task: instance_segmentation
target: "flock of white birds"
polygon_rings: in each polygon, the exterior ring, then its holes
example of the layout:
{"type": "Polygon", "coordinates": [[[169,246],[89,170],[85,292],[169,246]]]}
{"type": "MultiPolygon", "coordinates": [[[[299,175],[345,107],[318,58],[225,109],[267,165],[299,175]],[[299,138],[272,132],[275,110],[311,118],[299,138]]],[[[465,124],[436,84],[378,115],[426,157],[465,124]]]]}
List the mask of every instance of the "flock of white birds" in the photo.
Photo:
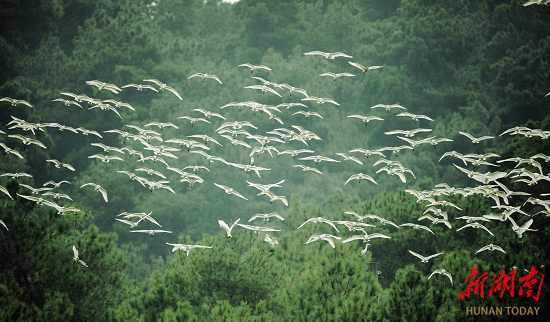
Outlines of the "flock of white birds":
{"type": "MultiPolygon", "coordinates": [[[[226,121],[214,131],[218,139],[205,134],[191,135],[185,138],[166,138],[150,127],[180,129],[176,125],[168,122],[151,122],[142,126],[126,125],[130,130],[115,129],[104,132],[120,134],[124,142],[132,140],[140,143],[141,149],[135,150],[128,146],[112,147],[99,143],[90,144],[101,149],[106,154],[95,154],[88,157],[105,163],[124,160],[121,156],[135,157],[145,165],[152,162],[165,164],[167,170],[178,173],[181,182],[186,182],[191,186],[205,182],[197,173],[208,170],[213,162],[258,174],[272,169],[255,165],[254,155],[268,152],[271,156],[288,154],[298,160],[308,164],[294,164],[303,171],[323,174],[312,163],[352,161],[363,166],[359,158],[350,154],[357,153],[366,157],[377,155],[381,157],[372,166],[384,165],[375,172],[386,172],[388,176],[397,176],[404,184],[409,176],[416,178],[413,172],[399,161],[386,159],[387,150],[397,157],[401,150],[413,150],[424,144],[433,146],[453,139],[430,137],[414,141],[413,136],[432,132],[429,128],[388,131],[385,135],[398,135],[405,145],[370,150],[359,148],[336,153],[340,160],[320,155],[298,156],[316,153],[308,148],[282,151],[271,145],[276,142],[282,144],[297,141],[309,148],[309,140],[323,140],[318,135],[300,126],[278,127],[263,134],[250,134],[251,129],[259,129],[249,121],[226,121]],[[210,155],[208,142],[221,146],[222,137],[233,146],[239,145],[250,150],[250,164],[232,163],[219,156],[210,155]],[[189,165],[180,169],[168,165],[182,149],[203,156],[205,165],[189,165]]],[[[501,222],[510,226],[520,239],[527,231],[532,231],[533,216],[540,213],[550,217],[550,200],[542,200],[531,196],[525,201],[545,208],[536,214],[527,214],[519,207],[509,207],[509,198],[527,193],[509,190],[501,181],[512,179],[532,186],[550,178],[544,174],[539,160],[550,162],[550,156],[539,153],[527,159],[515,158],[489,161],[500,156],[493,154],[463,154],[456,151],[447,151],[440,158],[450,157],[464,165],[498,167],[497,163],[516,162],[515,170],[508,172],[491,172],[481,173],[467,169],[453,163],[456,169],[481,184],[474,187],[455,188],[443,183],[428,191],[405,190],[417,198],[418,203],[425,202],[427,208],[417,221],[428,221],[433,225],[441,224],[452,230],[453,218],[449,218],[445,208],[458,206],[443,200],[443,196],[458,194],[465,196],[480,194],[493,200],[499,213],[473,217],[462,216],[454,219],[465,223],[458,231],[468,228],[479,229],[493,235],[481,222],[501,222]],[[511,215],[520,215],[515,220],[511,215]]],[[[361,215],[348,211],[348,220],[333,221],[320,217],[307,219],[298,229],[307,224],[316,224],[339,233],[338,225],[343,225],[351,232],[361,232],[345,239],[328,233],[312,235],[304,244],[322,240],[335,247],[335,239],[344,243],[360,240],[365,244],[364,255],[373,238],[391,238],[378,232],[367,233],[365,229],[377,226],[362,221],[367,220],[399,229],[409,227],[423,233],[433,233],[429,227],[415,223],[397,224],[376,215],[361,215]]],[[[309,108],[303,102],[328,103],[339,106],[333,99],[312,96],[304,89],[276,83],[255,76],[251,78],[263,83],[244,87],[248,89],[261,90],[264,94],[277,96],[299,94],[301,102],[267,105],[252,101],[232,102],[220,107],[222,111],[227,107],[248,108],[266,115],[278,125],[285,125],[278,115],[285,108],[309,108]]],[[[81,210],[71,207],[63,207],[57,203],[62,199],[73,200],[68,195],[53,191],[69,181],[54,182],[49,180],[41,189],[22,184],[29,192],[18,196],[55,209],[62,215],[81,210]]],[[[90,109],[98,108],[113,112],[122,118],[120,109],[135,110],[130,104],[63,92],[63,97],[52,100],[82,108],[86,102],[90,109]]],[[[176,194],[163,173],[144,166],[134,170],[117,171],[150,190],[164,189],[176,194]],[[135,172],[146,172],[147,176],[140,176],[135,172]],[[159,177],[163,180],[153,181],[152,177],[159,177]]],[[[182,98],[176,89],[155,79],[145,79],[146,85],[132,83],[121,87],[95,80],[85,82],[96,88],[98,93],[104,90],[117,94],[127,88],[159,92],[168,91],[181,100],[182,98]]],[[[7,124],[10,130],[21,129],[31,134],[51,128],[104,138],[96,131],[80,128],[74,128],[56,123],[30,123],[12,116],[13,120],[7,124]]],[[[263,226],[240,224],[240,218],[230,225],[221,220],[217,221],[229,239],[236,226],[258,233],[281,231],[265,226],[270,219],[286,220],[278,212],[253,215],[248,222],[263,218],[263,226]]],[[[132,230],[146,221],[162,227],[149,213],[125,213],[118,214],[116,220],[129,226],[130,231],[149,234],[173,232],[166,230],[132,230]]],[[[288,207],[288,198],[274,194],[270,189],[282,187],[284,180],[271,184],[260,184],[247,181],[248,185],[259,190],[258,196],[267,195],[271,203],[279,201],[288,207]]],[[[222,114],[202,109],[193,110],[204,117],[178,116],[192,127],[199,122],[209,123],[215,118],[227,120],[222,114]]],[[[518,135],[535,138],[548,139],[550,132],[518,126],[507,130],[501,134],[518,135]]],[[[7,134],[9,138],[18,140],[30,148],[48,148],[35,138],[16,134],[7,134]]],[[[195,73],[187,79],[200,78],[202,82],[216,81],[206,86],[218,86],[224,83],[216,76],[205,73],[195,73]]],[[[435,121],[428,116],[402,112],[395,117],[407,117],[416,124],[435,121]]],[[[384,108],[388,118],[394,117],[390,112],[407,109],[399,104],[376,104],[370,110],[384,108]]],[[[354,180],[378,184],[369,174],[358,173],[343,181],[343,186],[354,180]]],[[[330,60],[353,57],[342,53],[326,53],[314,51],[303,55],[318,55],[330,60]]],[[[172,251],[183,250],[188,256],[191,249],[213,247],[203,245],[167,244],[173,247],[172,251]]],[[[352,119],[359,119],[367,125],[369,121],[386,121],[381,117],[370,115],[348,115],[352,119]]],[[[89,182],[79,188],[92,187],[108,202],[108,193],[101,185],[89,182]]],[[[226,194],[249,200],[231,187],[212,182],[217,187],[224,190],[226,194]]],[[[493,136],[476,137],[468,133],[459,132],[475,145],[485,140],[493,140],[493,136]]],[[[251,73],[258,70],[268,73],[272,69],[262,65],[243,64],[238,66],[249,68],[251,73]]],[[[45,160],[60,169],[65,168],[75,172],[75,167],[55,159],[45,160]]],[[[349,64],[365,73],[384,66],[364,66],[349,60],[349,64]]],[[[329,76],[335,80],[341,77],[354,77],[355,74],[326,72],[318,76],[329,76]]],[[[23,105],[33,107],[27,101],[6,98],[0,99],[14,106],[23,105]]],[[[322,118],[320,113],[301,110],[291,115],[322,118]]],[[[410,254],[419,258],[423,263],[444,253],[424,256],[409,250],[410,254]]],[[[0,143],[5,152],[19,158],[24,158],[20,152],[0,143]]],[[[505,252],[501,247],[491,244],[480,248],[476,253],[495,250],[505,252]]],[[[23,178],[32,176],[25,173],[3,173],[1,177],[23,178]]],[[[278,244],[277,238],[265,234],[264,239],[272,248],[278,244]]],[[[74,261],[88,267],[79,257],[77,248],[73,245],[74,261]]],[[[452,275],[442,268],[432,272],[447,275],[452,282],[452,275]]],[[[0,190],[10,198],[14,197],[0,184],[0,190]]],[[[9,228],[0,220],[4,228],[9,228]]]]}

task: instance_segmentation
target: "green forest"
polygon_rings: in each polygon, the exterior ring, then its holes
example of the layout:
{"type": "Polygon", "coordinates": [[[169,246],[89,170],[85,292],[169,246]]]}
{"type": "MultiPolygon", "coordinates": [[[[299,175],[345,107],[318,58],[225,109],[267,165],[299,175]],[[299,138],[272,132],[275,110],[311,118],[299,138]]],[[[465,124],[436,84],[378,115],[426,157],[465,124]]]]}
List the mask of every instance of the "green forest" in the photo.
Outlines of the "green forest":
{"type": "Polygon", "coordinates": [[[550,12],[548,1],[392,0],[241,0],[231,4],[217,0],[29,0],[0,2],[0,321],[549,321],[550,280],[545,277],[550,260],[550,12]],[[528,315],[479,313],[479,308],[530,308],[528,315]]]}

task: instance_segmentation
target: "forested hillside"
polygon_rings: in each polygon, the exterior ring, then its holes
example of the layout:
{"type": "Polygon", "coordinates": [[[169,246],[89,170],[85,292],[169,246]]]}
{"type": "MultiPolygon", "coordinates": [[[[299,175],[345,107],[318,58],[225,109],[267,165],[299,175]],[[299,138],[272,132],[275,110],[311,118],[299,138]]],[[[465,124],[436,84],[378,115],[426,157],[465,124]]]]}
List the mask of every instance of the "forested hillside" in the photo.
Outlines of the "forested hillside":
{"type": "MultiPolygon", "coordinates": [[[[493,274],[517,270],[516,287],[533,265],[543,275],[549,262],[550,124],[550,7],[513,1],[298,1],[241,0],[234,4],[206,0],[115,1],[111,0],[26,1],[0,3],[0,99],[0,142],[5,153],[0,153],[0,295],[2,320],[285,321],[450,321],[474,319],[466,314],[466,307],[541,307],[535,320],[548,320],[548,285],[542,285],[539,301],[520,294],[488,297],[493,274]],[[472,267],[489,274],[483,299],[477,294],[465,299],[456,296],[467,288],[472,267]],[[256,214],[277,213],[281,218],[248,220],[256,214]],[[372,261],[378,263],[377,279],[366,269],[372,261]],[[410,251],[425,256],[439,254],[425,263],[410,251]],[[212,247],[187,250],[182,244],[212,247]],[[487,244],[503,248],[480,251],[487,244]],[[453,275],[433,274],[441,268],[453,275]],[[326,58],[320,53],[344,53],[326,58]],[[229,234],[221,222],[234,227],[229,234]],[[356,64],[372,68],[364,73],[356,64]],[[310,150],[296,155],[289,154],[300,149],[310,150]],[[8,98],[27,101],[12,104],[8,98]],[[239,66],[247,63],[265,68],[239,66]]],[[[519,321],[521,316],[505,315],[502,319],[519,321]]],[[[474,316],[478,320],[493,320],[494,316],[474,316]]]]}

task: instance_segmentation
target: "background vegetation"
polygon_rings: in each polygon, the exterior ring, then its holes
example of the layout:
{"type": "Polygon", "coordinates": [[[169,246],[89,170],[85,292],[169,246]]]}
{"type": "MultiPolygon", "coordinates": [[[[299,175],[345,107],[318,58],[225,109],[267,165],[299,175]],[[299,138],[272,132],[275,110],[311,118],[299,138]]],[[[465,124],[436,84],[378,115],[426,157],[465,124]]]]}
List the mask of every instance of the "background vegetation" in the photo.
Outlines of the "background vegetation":
{"type": "MultiPolygon", "coordinates": [[[[0,155],[1,173],[28,172],[33,178],[0,179],[15,201],[2,194],[0,216],[10,230],[0,229],[0,297],[3,320],[136,320],[287,321],[464,320],[466,306],[540,306],[539,321],[549,317],[546,284],[539,302],[523,298],[457,298],[472,267],[495,274],[518,266],[518,276],[533,265],[545,274],[548,261],[548,216],[535,215],[531,231],[519,240],[508,223],[487,223],[494,236],[475,230],[454,231],[464,223],[454,218],[496,212],[493,199],[457,195],[441,198],[457,204],[462,210],[447,209],[454,229],[428,225],[435,233],[383,225],[368,230],[385,234],[392,239],[373,239],[366,255],[361,255],[363,242],[337,243],[335,250],[324,242],[304,244],[312,234],[329,233],[345,238],[355,234],[313,223],[296,230],[306,219],[354,220],[346,211],[375,214],[398,223],[415,222],[426,208],[404,189],[427,190],[442,182],[460,188],[479,185],[453,166],[451,157],[440,159],[444,152],[477,153],[495,152],[503,159],[514,157],[528,158],[537,153],[550,154],[547,140],[499,134],[516,125],[549,130],[550,28],[548,7],[535,5],[524,7],[518,1],[297,1],[242,0],[233,5],[209,0],[114,1],[114,0],[3,1],[0,6],[0,96],[28,100],[34,107],[0,104],[0,141],[24,154],[22,160],[11,154],[0,155]],[[115,129],[132,132],[126,125],[143,126],[150,122],[173,122],[180,129],[164,128],[163,139],[206,133],[225,146],[210,145],[210,153],[235,163],[249,164],[249,149],[231,145],[214,131],[225,121],[213,118],[210,124],[190,125],[177,117],[188,115],[199,118],[196,107],[220,113],[229,121],[248,120],[259,128],[250,133],[262,135],[276,128],[298,125],[317,134],[323,141],[309,141],[309,148],[297,141],[273,145],[280,150],[308,148],[320,155],[341,160],[335,153],[357,148],[372,149],[406,144],[385,131],[420,127],[434,129],[425,135],[453,139],[434,148],[428,145],[385,157],[400,162],[416,174],[404,183],[371,167],[380,157],[355,154],[362,162],[319,163],[297,160],[288,155],[255,155],[256,165],[272,169],[257,176],[217,162],[210,165],[210,172],[198,170],[205,183],[189,186],[159,163],[144,163],[124,155],[125,162],[102,163],[87,157],[102,151],[89,144],[97,141],[110,146],[141,148],[141,144],[103,131],[115,129]],[[251,75],[306,89],[309,95],[333,98],[341,106],[303,102],[324,119],[294,115],[296,108],[281,111],[282,125],[248,109],[219,108],[230,102],[254,101],[270,105],[300,101],[300,96],[277,89],[282,97],[243,88],[258,83],[251,75]],[[38,207],[15,194],[29,194],[19,183],[39,187],[49,180],[70,180],[60,191],[71,196],[80,214],[61,216],[44,206],[38,207]],[[217,220],[246,222],[255,213],[279,212],[286,220],[268,222],[280,244],[272,249],[260,235],[236,227],[231,239],[219,227],[217,220]],[[136,110],[121,109],[122,120],[113,113],[51,102],[63,91],[130,103],[136,110]],[[150,236],[131,233],[114,217],[123,212],[150,212],[171,234],[150,236]],[[85,81],[96,79],[119,86],[155,78],[177,89],[183,100],[170,93],[125,89],[118,95],[87,86],[85,81]],[[176,194],[165,190],[152,192],[115,171],[132,170],[144,166],[164,172],[176,194]],[[35,123],[52,122],[99,131],[103,139],[49,128],[35,135],[6,125],[14,117],[35,123]],[[245,182],[273,183],[285,179],[283,187],[273,191],[290,199],[289,207],[256,194],[245,182]],[[369,108],[379,103],[404,105],[409,113],[429,115],[434,122],[396,117],[395,112],[369,108]],[[172,254],[166,242],[211,245],[211,249],[172,254]],[[354,58],[329,61],[321,57],[302,55],[312,50],[347,53],[354,58]],[[41,140],[48,149],[26,146],[8,134],[20,134],[41,140]],[[442,251],[446,253],[424,265],[408,253],[408,249],[427,255],[442,251]],[[107,189],[110,201],[106,204],[99,193],[79,186],[90,181],[107,189]],[[216,74],[224,84],[219,83],[186,78],[197,72],[216,74]],[[495,136],[475,146],[457,132],[495,136]],[[385,67],[362,75],[348,61],[385,67]],[[379,185],[367,181],[343,183],[352,175],[361,172],[371,175],[379,185]],[[504,248],[508,253],[473,253],[491,242],[504,248]],[[72,245],[76,245],[89,268],[71,263],[72,245]],[[75,166],[76,172],[56,168],[44,160],[54,158],[75,166]],[[365,123],[346,116],[355,114],[380,116],[384,121],[365,123]],[[227,195],[213,183],[231,186],[250,200],[227,195]],[[367,262],[378,262],[381,273],[377,282],[366,270],[367,262]],[[237,65],[247,63],[268,65],[273,71],[250,71],[237,65]],[[453,273],[453,285],[443,276],[426,277],[440,267],[453,273]],[[329,78],[317,76],[325,72],[352,72],[356,77],[329,78]],[[294,164],[316,166],[323,174],[301,173],[294,164]]],[[[512,190],[530,192],[536,198],[549,191],[547,181],[531,186],[506,178],[501,181],[512,190]]],[[[184,149],[168,161],[171,166],[206,165],[205,159],[184,149]]],[[[525,203],[527,196],[513,196],[509,205],[518,206],[532,216],[545,208],[525,203]]],[[[497,171],[511,171],[514,165],[505,161],[497,171]]],[[[493,167],[467,167],[480,172],[495,171],[493,167]]],[[[544,175],[549,173],[548,164],[540,159],[544,175]]],[[[519,224],[529,219],[515,215],[519,224]]],[[[239,138],[254,146],[255,141],[239,138]]]]}

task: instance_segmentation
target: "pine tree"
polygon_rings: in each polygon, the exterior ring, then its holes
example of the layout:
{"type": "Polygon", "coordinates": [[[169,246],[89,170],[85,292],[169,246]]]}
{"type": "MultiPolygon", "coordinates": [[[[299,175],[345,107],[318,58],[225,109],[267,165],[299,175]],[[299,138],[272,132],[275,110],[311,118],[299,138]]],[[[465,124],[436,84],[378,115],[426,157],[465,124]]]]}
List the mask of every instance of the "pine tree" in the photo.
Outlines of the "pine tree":
{"type": "Polygon", "coordinates": [[[3,201],[3,205],[0,209],[0,216],[8,228],[0,230],[0,253],[2,257],[0,264],[0,289],[2,301],[1,319],[15,321],[34,320],[51,321],[55,320],[82,321],[89,320],[100,321],[108,319],[111,308],[118,303],[118,290],[123,280],[124,261],[116,246],[116,234],[102,234],[93,223],[84,229],[85,222],[92,218],[90,212],[83,210],[79,213],[60,215],[55,209],[45,205],[39,206],[34,202],[17,196],[16,192],[23,194],[17,181],[12,179],[7,184],[7,189],[16,201],[3,201]],[[79,251],[79,257],[87,266],[73,260],[73,245],[79,251]]]}

